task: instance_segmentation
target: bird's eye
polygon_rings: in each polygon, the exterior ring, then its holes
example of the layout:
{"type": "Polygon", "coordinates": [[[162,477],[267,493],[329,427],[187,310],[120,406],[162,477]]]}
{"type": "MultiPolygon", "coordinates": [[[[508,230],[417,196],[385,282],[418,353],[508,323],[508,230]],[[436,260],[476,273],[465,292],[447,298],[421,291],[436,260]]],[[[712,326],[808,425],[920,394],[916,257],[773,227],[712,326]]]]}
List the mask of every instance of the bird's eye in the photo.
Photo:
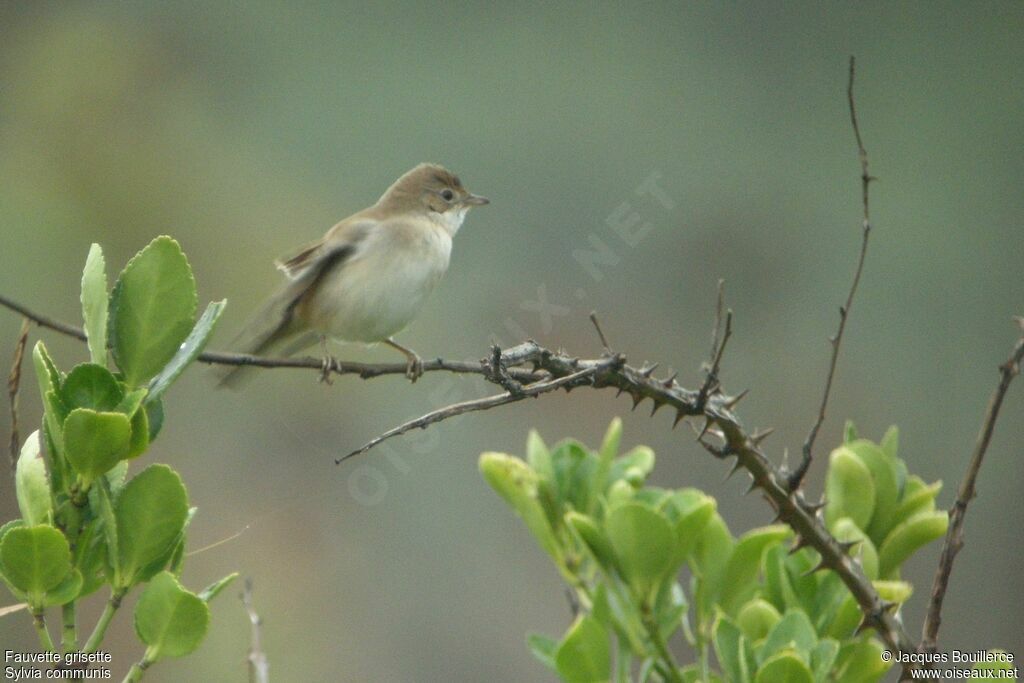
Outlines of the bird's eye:
{"type": "Polygon", "coordinates": [[[447,201],[451,201],[454,196],[453,192],[449,189],[444,189],[441,193],[442,198],[447,201]]]}

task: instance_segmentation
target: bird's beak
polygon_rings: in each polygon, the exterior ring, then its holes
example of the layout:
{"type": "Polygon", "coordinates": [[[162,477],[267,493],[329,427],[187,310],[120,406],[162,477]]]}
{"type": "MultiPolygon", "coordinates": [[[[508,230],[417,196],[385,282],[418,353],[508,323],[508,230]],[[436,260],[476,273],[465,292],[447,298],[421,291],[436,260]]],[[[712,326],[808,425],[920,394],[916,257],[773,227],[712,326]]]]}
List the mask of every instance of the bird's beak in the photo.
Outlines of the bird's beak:
{"type": "Polygon", "coordinates": [[[489,200],[485,197],[478,195],[470,194],[462,200],[463,203],[470,206],[481,206],[489,204],[489,200]]]}

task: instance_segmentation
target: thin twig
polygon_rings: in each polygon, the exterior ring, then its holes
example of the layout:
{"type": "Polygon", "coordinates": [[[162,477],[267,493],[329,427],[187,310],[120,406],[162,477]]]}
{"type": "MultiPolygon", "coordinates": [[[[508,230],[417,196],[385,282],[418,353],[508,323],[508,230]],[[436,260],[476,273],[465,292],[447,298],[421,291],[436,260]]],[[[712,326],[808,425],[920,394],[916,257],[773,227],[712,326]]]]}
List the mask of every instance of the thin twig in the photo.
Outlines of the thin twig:
{"type": "Polygon", "coordinates": [[[720,279],[718,283],[718,290],[714,328],[712,332],[712,343],[708,361],[705,365],[706,371],[706,377],[698,393],[698,405],[703,405],[709,396],[719,389],[718,374],[726,346],[732,334],[732,310],[727,310],[723,331],[722,326],[722,315],[724,304],[724,279],[720,279]],[[721,333],[721,342],[718,340],[721,333]]]}
{"type": "Polygon", "coordinates": [[[869,209],[869,185],[875,178],[869,174],[868,156],[861,137],[854,99],[855,58],[851,56],[849,63],[849,73],[847,95],[851,122],[857,145],[861,172],[862,202],[863,211],[861,248],[853,280],[844,305],[839,308],[840,319],[836,335],[830,338],[832,350],[824,391],[816,419],[803,444],[801,462],[794,472],[788,476],[788,485],[791,490],[796,490],[801,484],[813,459],[813,445],[826,416],[826,412],[836,370],[839,353],[848,318],[861,277],[868,248],[871,229],[869,209]]]}
{"type": "Polygon", "coordinates": [[[721,333],[722,317],[724,306],[724,293],[725,279],[719,278],[717,286],[717,294],[714,325],[711,337],[711,346],[709,354],[709,359],[714,359],[718,351],[719,343],[719,334],[721,333]]]}
{"type": "Polygon", "coordinates": [[[941,623],[941,612],[954,561],[963,544],[963,525],[968,504],[976,495],[975,484],[986,452],[989,446],[999,412],[1010,384],[1020,371],[1020,366],[1024,358],[1024,320],[1018,319],[1023,331],[1007,361],[1000,366],[1000,381],[990,398],[972,454],[955,502],[949,511],[949,524],[933,583],[930,601],[922,631],[921,651],[935,651],[938,633],[941,623]]]}
{"type": "Polygon", "coordinates": [[[563,387],[570,388],[615,363],[622,361],[618,357],[612,357],[566,376],[551,380],[538,382],[522,387],[518,392],[508,391],[503,393],[450,405],[431,412],[393,428],[369,441],[362,447],[336,459],[334,463],[339,464],[352,457],[365,453],[387,439],[404,434],[416,428],[424,429],[428,426],[462,414],[485,410],[556,390],[563,387]]]}
{"type": "Polygon", "coordinates": [[[247,659],[250,683],[269,683],[269,663],[266,655],[262,648],[262,619],[255,610],[252,599],[252,578],[246,578],[243,591],[240,596],[250,621],[251,626],[250,647],[247,659]]]}
{"type": "Polygon", "coordinates": [[[23,320],[15,350],[12,365],[8,379],[8,389],[11,423],[11,433],[9,445],[12,475],[15,471],[20,453],[19,419],[18,399],[20,384],[22,362],[28,336],[30,321],[26,316],[23,320]]]}
{"type": "Polygon", "coordinates": [[[592,311],[589,316],[589,318],[595,328],[603,347],[604,352],[608,355],[612,353],[610,346],[603,332],[597,317],[596,311],[592,311]]]}

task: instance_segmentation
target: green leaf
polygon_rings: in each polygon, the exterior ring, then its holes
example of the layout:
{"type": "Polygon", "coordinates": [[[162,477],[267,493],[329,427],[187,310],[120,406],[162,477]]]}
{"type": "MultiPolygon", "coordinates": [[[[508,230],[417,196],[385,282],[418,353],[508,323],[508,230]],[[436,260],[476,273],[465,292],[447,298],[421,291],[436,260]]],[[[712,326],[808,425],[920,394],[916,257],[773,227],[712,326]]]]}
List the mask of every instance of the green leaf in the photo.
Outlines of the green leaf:
{"type": "Polygon", "coordinates": [[[149,445],[150,431],[147,412],[144,410],[137,410],[131,420],[131,435],[127,451],[125,455],[125,459],[132,459],[138,457],[146,451],[149,445]]]}
{"type": "Polygon", "coordinates": [[[549,553],[561,565],[561,551],[546,514],[538,498],[540,480],[536,472],[520,459],[501,453],[488,452],[481,455],[479,462],[479,468],[483,477],[488,483],[519,515],[545,551],[549,553]]]}
{"type": "Polygon", "coordinates": [[[200,599],[207,603],[219,594],[239,576],[238,572],[234,572],[211,584],[197,595],[200,599]]]}
{"type": "Polygon", "coordinates": [[[825,683],[830,680],[830,676],[839,650],[839,644],[836,640],[829,638],[824,638],[818,642],[817,646],[812,650],[810,659],[812,671],[815,683],[825,683]]]}
{"type": "Polygon", "coordinates": [[[806,660],[817,643],[817,635],[806,613],[799,609],[789,609],[768,635],[758,654],[758,661],[761,665],[762,671],[766,661],[773,656],[785,650],[795,650],[806,660]]]}
{"type": "Polygon", "coordinates": [[[611,463],[617,455],[621,441],[622,431],[622,420],[616,416],[611,422],[604,436],[599,452],[599,456],[601,460],[611,463]]]}
{"type": "Polygon", "coordinates": [[[38,429],[28,437],[23,445],[17,462],[15,476],[17,502],[22,517],[29,526],[52,522],[53,503],[44,460],[41,455],[38,429]]]}
{"type": "Polygon", "coordinates": [[[205,636],[208,629],[210,614],[208,605],[197,596],[183,588],[170,572],[161,572],[155,576],[143,591],[135,610],[135,627],[140,640],[149,647],[148,652],[154,661],[164,657],[175,657],[189,654],[197,648],[205,636]]]}
{"type": "Polygon", "coordinates": [[[873,543],[863,531],[847,517],[843,517],[835,522],[832,528],[832,532],[836,539],[842,542],[857,542],[858,546],[852,549],[851,555],[855,558],[859,557],[865,575],[870,579],[877,579],[879,575],[879,560],[877,551],[873,543]]]}
{"type": "Polygon", "coordinates": [[[96,411],[110,412],[116,409],[125,397],[124,392],[114,376],[106,367],[92,363],[83,363],[73,368],[66,377],[61,387],[60,398],[69,411],[75,408],[86,408],[96,411]]]}
{"type": "Polygon", "coordinates": [[[715,625],[713,637],[714,647],[716,655],[727,680],[736,683],[748,683],[751,679],[751,673],[748,660],[748,645],[746,637],[733,622],[724,616],[720,616],[715,625]]]}
{"type": "Polygon", "coordinates": [[[128,460],[122,460],[110,470],[105,475],[109,485],[111,495],[115,496],[119,493],[123,486],[127,476],[128,464],[128,460]]]}
{"type": "Polygon", "coordinates": [[[153,401],[159,399],[170,385],[176,380],[189,364],[195,360],[205,347],[227,302],[222,300],[218,302],[211,302],[173,357],[152,381],[149,386],[149,395],[146,401],[153,401]]]}
{"type": "Polygon", "coordinates": [[[830,529],[833,523],[841,517],[848,517],[860,528],[866,530],[870,522],[875,504],[874,483],[868,466],[851,450],[844,446],[831,451],[826,477],[825,496],[827,503],[825,510],[826,523],[830,529]]]}
{"type": "Polygon", "coordinates": [[[178,243],[169,237],[163,236],[157,238],[130,260],[115,284],[110,301],[109,335],[114,358],[129,386],[140,386],[156,374],[173,358],[193,327],[197,305],[196,287],[190,266],[178,243]]]}
{"type": "Polygon", "coordinates": [[[883,600],[898,604],[902,604],[908,601],[913,592],[913,586],[909,583],[904,581],[884,580],[872,581],[872,584],[883,600]]]}
{"type": "Polygon", "coordinates": [[[58,394],[62,381],[62,377],[49,355],[44,343],[40,339],[33,348],[33,362],[38,382],[41,397],[46,411],[45,416],[52,436],[56,439],[60,439],[63,416],[60,412],[52,411],[48,397],[53,397],[53,403],[59,402],[58,394]]]}
{"type": "Polygon", "coordinates": [[[653,450],[645,446],[638,446],[614,461],[608,476],[608,481],[613,483],[617,480],[624,478],[630,470],[635,470],[641,479],[645,479],[652,472],[655,462],[655,456],[653,450]]]}
{"type": "Polygon", "coordinates": [[[789,573],[786,568],[787,551],[780,545],[767,550],[764,561],[765,571],[764,597],[778,609],[784,611],[791,607],[800,607],[800,601],[791,582],[789,573]]]}
{"type": "Polygon", "coordinates": [[[0,564],[4,577],[13,587],[27,595],[27,600],[33,608],[42,607],[46,592],[58,586],[72,570],[69,544],[61,532],[48,525],[10,528],[4,535],[0,547],[0,564]]]}
{"type": "Polygon", "coordinates": [[[558,645],[556,641],[544,635],[536,633],[531,633],[527,635],[527,645],[533,656],[551,670],[557,673],[555,659],[555,655],[558,645]]]}
{"type": "Polygon", "coordinates": [[[879,445],[883,452],[891,459],[895,461],[898,457],[899,435],[899,431],[897,425],[892,425],[886,431],[879,445]]]}
{"type": "Polygon", "coordinates": [[[676,551],[679,562],[689,559],[700,538],[701,533],[716,512],[717,505],[715,499],[696,489],[685,488],[674,492],[664,501],[663,510],[673,525],[676,537],[676,551]]]}
{"type": "Polygon", "coordinates": [[[149,427],[149,441],[151,442],[156,439],[163,426],[164,416],[163,404],[161,399],[158,399],[144,404],[144,409],[146,410],[149,427]]]}
{"type": "Polygon", "coordinates": [[[806,662],[795,652],[788,650],[777,653],[762,664],[759,668],[754,683],[814,683],[813,675],[806,662]]]}
{"type": "Polygon", "coordinates": [[[0,543],[2,543],[4,536],[11,530],[17,528],[21,528],[26,526],[24,520],[20,519],[13,519],[0,526],[0,543]]]}
{"type": "MultiPolygon", "coordinates": [[[[89,595],[105,583],[103,574],[106,558],[106,547],[99,518],[94,520],[85,525],[77,541],[73,554],[73,562],[76,569],[83,577],[83,584],[80,589],[79,596],[83,597],[89,595]]],[[[95,495],[91,489],[90,497],[95,495]]]]}
{"type": "Polygon", "coordinates": [[[862,614],[859,606],[848,589],[834,618],[825,631],[825,635],[840,640],[846,640],[852,636],[860,623],[862,618],[862,614]]]}
{"type": "Polygon", "coordinates": [[[106,548],[108,575],[114,585],[121,585],[117,573],[118,559],[120,555],[117,525],[109,480],[105,477],[98,480],[97,485],[92,487],[89,492],[90,506],[94,511],[99,522],[106,548]]]}
{"type": "Polygon", "coordinates": [[[667,581],[662,584],[657,596],[654,609],[656,619],[663,637],[668,641],[676,631],[683,625],[682,620],[688,608],[688,604],[682,588],[678,581],[667,581]]]}
{"type": "Polygon", "coordinates": [[[846,445],[857,455],[867,467],[871,474],[875,495],[875,503],[868,527],[861,526],[876,544],[880,543],[888,532],[898,503],[899,490],[898,473],[894,459],[889,457],[880,447],[869,441],[860,439],[846,445]]]}
{"type": "Polygon", "coordinates": [[[661,581],[674,569],[673,565],[675,540],[674,530],[666,517],[639,503],[626,503],[611,510],[605,520],[604,527],[622,572],[640,600],[647,600],[661,581]]]}
{"type": "Polygon", "coordinates": [[[131,428],[128,418],[121,413],[111,412],[99,412],[83,408],[77,408],[68,415],[63,426],[65,455],[69,463],[83,478],[88,484],[115,466],[117,462],[127,456],[130,444],[131,428]]]}
{"type": "Polygon", "coordinates": [[[739,611],[736,622],[743,634],[752,642],[756,642],[766,637],[769,633],[782,618],[778,610],[766,600],[758,598],[746,603],[739,611]]]}
{"type": "Polygon", "coordinates": [[[116,517],[118,552],[115,570],[118,587],[126,588],[145,578],[144,573],[155,562],[171,553],[185,525],[188,514],[187,494],[179,476],[166,465],[151,465],[130,481],[123,489],[115,502],[114,513],[116,517]]]}
{"type": "Polygon", "coordinates": [[[920,513],[901,523],[891,531],[879,549],[879,577],[890,578],[898,576],[899,567],[917,550],[927,544],[945,535],[948,527],[948,516],[945,511],[920,513]]]}
{"type": "Polygon", "coordinates": [[[713,614],[717,599],[722,587],[725,573],[725,567],[732,553],[735,541],[721,516],[716,511],[701,531],[696,545],[690,558],[690,566],[698,582],[698,589],[695,598],[699,616],[708,621],[713,614]]]}
{"type": "Polygon", "coordinates": [[[52,606],[63,605],[79,597],[83,584],[83,574],[76,568],[72,568],[66,576],[58,585],[46,592],[42,600],[43,605],[48,606],[52,606]]]}
{"type": "Polygon", "coordinates": [[[734,615],[741,605],[751,598],[758,586],[758,578],[762,564],[762,557],[766,549],[773,545],[778,544],[793,534],[787,525],[773,525],[751,530],[743,535],[738,541],[726,565],[720,600],[721,608],[730,616],[734,615]]]}
{"type": "Polygon", "coordinates": [[[548,448],[539,434],[536,430],[532,429],[528,433],[526,449],[526,458],[529,465],[539,476],[543,480],[554,483],[554,472],[549,449],[548,448]]]}
{"type": "Polygon", "coordinates": [[[588,616],[580,616],[575,621],[558,647],[555,656],[556,670],[565,683],[605,683],[611,679],[611,659],[608,635],[595,618],[588,616]]]}
{"type": "Polygon", "coordinates": [[[875,639],[863,638],[841,647],[833,675],[835,679],[844,683],[874,683],[880,680],[892,665],[891,658],[888,662],[882,659],[883,645],[875,639]]]}
{"type": "Polygon", "coordinates": [[[83,273],[81,285],[81,300],[85,332],[92,362],[99,365],[106,365],[108,310],[108,298],[105,261],[101,247],[93,242],[89,252],[83,273]]]}
{"type": "Polygon", "coordinates": [[[853,421],[847,420],[844,426],[844,445],[854,441],[858,438],[857,430],[853,421]]]}
{"type": "Polygon", "coordinates": [[[942,481],[937,481],[929,485],[916,475],[912,475],[908,477],[903,496],[895,513],[892,522],[894,527],[913,516],[921,512],[931,512],[935,510],[935,501],[942,487],[942,481]]]}
{"type": "Polygon", "coordinates": [[[163,553],[138,573],[138,581],[145,581],[161,571],[166,569],[176,576],[180,577],[183,568],[184,556],[184,547],[186,542],[187,532],[198,508],[192,507],[188,511],[184,524],[175,542],[163,553]]]}
{"type": "Polygon", "coordinates": [[[570,510],[565,517],[566,522],[580,537],[583,543],[607,574],[617,570],[615,553],[608,539],[592,517],[570,510]]]}
{"type": "Polygon", "coordinates": [[[115,408],[116,412],[121,412],[130,418],[134,416],[142,405],[143,401],[147,396],[148,392],[147,388],[139,388],[126,392],[123,398],[115,408]]]}
{"type": "Polygon", "coordinates": [[[556,445],[551,454],[554,476],[554,490],[557,502],[563,506],[569,506],[578,511],[587,513],[591,512],[591,479],[598,466],[597,457],[576,440],[565,440],[556,445]]]}
{"type": "Polygon", "coordinates": [[[591,480],[590,497],[592,501],[597,501],[604,493],[608,485],[612,466],[621,442],[622,430],[622,420],[616,416],[611,422],[605,434],[600,448],[598,452],[598,464],[591,480]]]}

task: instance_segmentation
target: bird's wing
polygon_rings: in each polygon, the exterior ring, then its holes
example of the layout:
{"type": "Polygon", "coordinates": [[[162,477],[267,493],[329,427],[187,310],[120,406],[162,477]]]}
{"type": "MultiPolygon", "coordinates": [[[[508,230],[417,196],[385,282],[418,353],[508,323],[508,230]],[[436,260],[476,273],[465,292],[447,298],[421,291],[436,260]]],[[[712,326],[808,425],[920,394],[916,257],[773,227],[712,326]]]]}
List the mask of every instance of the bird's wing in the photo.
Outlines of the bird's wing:
{"type": "Polygon", "coordinates": [[[375,219],[357,214],[335,225],[323,238],[302,246],[296,253],[276,261],[276,265],[290,280],[303,280],[311,271],[316,270],[328,260],[334,261],[339,251],[349,249],[349,255],[380,222],[375,219]]]}

